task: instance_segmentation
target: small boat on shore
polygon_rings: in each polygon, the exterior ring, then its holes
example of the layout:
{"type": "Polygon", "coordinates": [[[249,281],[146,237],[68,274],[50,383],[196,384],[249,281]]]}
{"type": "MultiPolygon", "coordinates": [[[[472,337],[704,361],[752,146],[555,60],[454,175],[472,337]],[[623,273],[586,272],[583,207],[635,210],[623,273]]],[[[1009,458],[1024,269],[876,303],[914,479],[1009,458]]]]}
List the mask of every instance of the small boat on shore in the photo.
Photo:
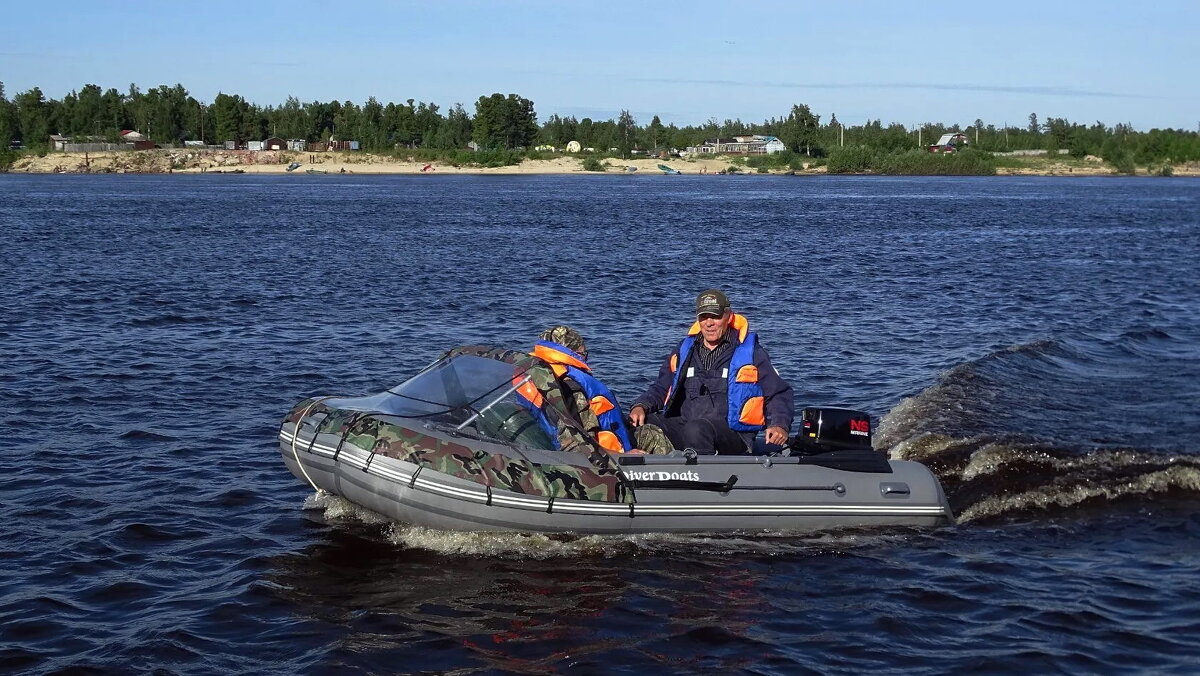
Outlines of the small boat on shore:
{"type": "Polygon", "coordinates": [[[305,170],[307,174],[326,174],[329,173],[325,170],[322,170],[310,168],[305,170]]]}
{"type": "MultiPolygon", "coordinates": [[[[279,430],[279,450],[288,469],[315,489],[332,493],[396,521],[443,530],[601,533],[692,532],[814,530],[853,526],[934,526],[954,521],[938,480],[919,462],[888,460],[875,451],[855,440],[870,418],[840,409],[805,409],[802,441],[820,452],[753,456],[705,456],[686,449],[665,455],[611,455],[596,445],[561,449],[517,397],[562,397],[546,364],[526,353],[480,346],[453,349],[405,383],[381,393],[363,397],[318,397],[300,402],[285,418],[279,430]]],[[[552,425],[575,425],[566,415],[545,406],[552,425]]]]}
{"type": "Polygon", "coordinates": [[[664,164],[658,164],[657,167],[666,174],[671,175],[678,175],[682,173],[680,171],[669,166],[664,164]]]}
{"type": "Polygon", "coordinates": [[[291,172],[297,169],[302,165],[298,162],[292,162],[286,167],[286,171],[291,172]]]}

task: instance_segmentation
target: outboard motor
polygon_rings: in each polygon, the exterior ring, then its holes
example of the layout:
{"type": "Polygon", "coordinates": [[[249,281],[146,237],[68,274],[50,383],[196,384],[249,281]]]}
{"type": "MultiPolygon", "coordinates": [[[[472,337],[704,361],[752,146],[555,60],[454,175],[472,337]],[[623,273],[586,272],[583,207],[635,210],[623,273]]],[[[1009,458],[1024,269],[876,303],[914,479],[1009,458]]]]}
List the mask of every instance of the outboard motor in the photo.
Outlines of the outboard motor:
{"type": "Polygon", "coordinates": [[[795,435],[789,445],[793,453],[804,454],[816,454],[848,449],[865,450],[872,450],[870,416],[866,413],[850,409],[829,407],[803,408],[800,413],[801,425],[799,432],[795,435]]]}

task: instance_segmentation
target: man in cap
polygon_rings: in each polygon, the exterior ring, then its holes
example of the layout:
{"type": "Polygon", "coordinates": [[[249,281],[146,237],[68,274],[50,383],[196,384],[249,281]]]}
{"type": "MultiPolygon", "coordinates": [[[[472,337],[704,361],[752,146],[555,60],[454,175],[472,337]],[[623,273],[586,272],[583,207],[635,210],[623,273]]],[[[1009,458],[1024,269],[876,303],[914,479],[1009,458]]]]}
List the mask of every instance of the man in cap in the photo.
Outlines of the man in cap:
{"type": "Polygon", "coordinates": [[[696,302],[696,321],[680,344],[664,361],[657,379],[634,403],[629,417],[635,428],[650,422],[662,427],[676,448],[693,448],[700,453],[748,453],[759,430],[764,432],[764,440],[769,447],[786,443],[794,414],[793,390],[772,367],[769,356],[749,329],[746,318],[734,313],[725,293],[715,288],[699,293],[696,302]]]}
{"type": "MultiPolygon", "coordinates": [[[[669,453],[673,448],[663,431],[655,425],[641,425],[635,429],[631,429],[614,394],[602,383],[591,374],[591,369],[586,362],[588,354],[583,337],[571,327],[560,325],[547,329],[541,333],[532,354],[543,361],[551,368],[571,407],[569,413],[590,436],[593,441],[610,453],[644,452],[649,453],[669,453]]],[[[528,406],[533,409],[543,427],[550,427],[549,418],[529,402],[528,406]]]]}

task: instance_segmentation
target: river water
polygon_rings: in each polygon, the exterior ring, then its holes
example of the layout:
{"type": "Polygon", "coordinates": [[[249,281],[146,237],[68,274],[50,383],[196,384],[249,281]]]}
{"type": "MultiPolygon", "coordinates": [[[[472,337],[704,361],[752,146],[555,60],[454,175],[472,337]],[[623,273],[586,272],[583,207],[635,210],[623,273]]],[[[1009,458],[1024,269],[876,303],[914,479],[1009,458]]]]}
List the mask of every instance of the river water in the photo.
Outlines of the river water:
{"type": "Polygon", "coordinates": [[[759,673],[1195,671],[1200,649],[1200,183],[1190,179],[627,176],[503,177],[228,176],[0,176],[4,301],[0,314],[0,398],[5,436],[0,453],[0,670],[47,674],[73,667],[120,673],[575,672],[759,673]],[[444,534],[391,524],[338,499],[318,496],[282,466],[275,436],[281,415],[306,395],[371,393],[391,387],[456,343],[526,347],[548,324],[569,323],[586,335],[596,373],[628,402],[641,391],[687,326],[696,291],[724,287],[795,389],[798,405],[845,405],[869,411],[877,420],[877,447],[928,464],[941,479],[960,522],[948,528],[763,535],[626,538],[444,534]]]}

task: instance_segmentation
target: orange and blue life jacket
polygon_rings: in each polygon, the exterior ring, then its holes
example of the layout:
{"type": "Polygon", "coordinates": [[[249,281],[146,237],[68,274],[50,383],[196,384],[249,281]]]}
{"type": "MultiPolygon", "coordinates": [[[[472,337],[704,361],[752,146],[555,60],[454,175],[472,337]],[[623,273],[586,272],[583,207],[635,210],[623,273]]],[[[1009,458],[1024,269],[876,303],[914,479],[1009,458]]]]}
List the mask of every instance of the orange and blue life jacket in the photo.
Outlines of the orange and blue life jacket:
{"type": "MultiPolygon", "coordinates": [[[[537,341],[532,354],[546,362],[557,377],[567,376],[579,384],[588,400],[590,409],[597,418],[600,428],[595,434],[595,441],[608,452],[621,453],[635,448],[631,435],[625,424],[616,396],[601,382],[590,374],[590,368],[580,355],[562,345],[547,341],[537,341]]],[[[557,431],[545,412],[545,400],[539,393],[532,397],[525,386],[517,389],[518,401],[532,412],[541,427],[549,434],[557,450],[559,444],[557,431]]]]}
{"type": "MultiPolygon", "coordinates": [[[[728,370],[727,395],[728,406],[727,421],[730,429],[739,432],[756,432],[765,428],[764,395],[758,371],[753,359],[754,351],[757,341],[756,334],[748,331],[748,323],[744,316],[732,314],[729,327],[738,330],[738,340],[731,357],[728,370]]],[[[673,398],[680,390],[680,386],[685,376],[682,362],[688,358],[696,344],[700,330],[699,322],[695,322],[670,359],[670,368],[673,374],[672,383],[663,402],[664,409],[669,409],[673,398]]]]}

